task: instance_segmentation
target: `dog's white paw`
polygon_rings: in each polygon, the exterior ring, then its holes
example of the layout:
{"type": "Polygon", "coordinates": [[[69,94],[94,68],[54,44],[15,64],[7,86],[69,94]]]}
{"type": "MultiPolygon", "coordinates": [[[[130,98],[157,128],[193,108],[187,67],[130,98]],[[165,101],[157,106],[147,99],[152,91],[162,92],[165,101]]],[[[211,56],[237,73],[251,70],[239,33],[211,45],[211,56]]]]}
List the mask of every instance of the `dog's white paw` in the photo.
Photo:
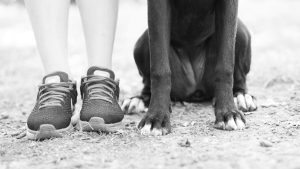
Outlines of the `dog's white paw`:
{"type": "Polygon", "coordinates": [[[157,128],[150,129],[152,128],[151,124],[146,124],[141,130],[141,135],[148,136],[161,136],[165,135],[169,133],[167,129],[165,128],[155,129],[157,128]]]}
{"type": "Polygon", "coordinates": [[[135,97],[131,99],[125,99],[122,104],[121,107],[122,111],[126,113],[127,114],[134,114],[138,113],[147,112],[148,109],[146,107],[143,101],[140,99],[136,97],[135,97]]]}
{"type": "Polygon", "coordinates": [[[248,112],[255,111],[257,108],[256,99],[252,96],[248,94],[242,94],[240,93],[235,96],[237,97],[234,97],[234,102],[236,107],[240,110],[244,112],[248,112]]]}

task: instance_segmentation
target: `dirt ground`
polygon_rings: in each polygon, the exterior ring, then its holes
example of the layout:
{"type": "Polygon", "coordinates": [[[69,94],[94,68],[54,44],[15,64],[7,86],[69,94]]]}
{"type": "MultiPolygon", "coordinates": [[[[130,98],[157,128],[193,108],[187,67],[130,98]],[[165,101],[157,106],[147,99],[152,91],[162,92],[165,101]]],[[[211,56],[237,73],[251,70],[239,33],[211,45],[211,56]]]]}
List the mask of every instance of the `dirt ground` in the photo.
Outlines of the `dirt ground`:
{"type": "MultiPolygon", "coordinates": [[[[235,131],[229,132],[213,129],[214,116],[212,107],[210,103],[195,104],[177,103],[173,105],[172,122],[173,132],[167,136],[159,137],[148,137],[140,135],[136,127],[141,115],[126,116],[123,126],[118,134],[107,135],[94,133],[87,133],[75,132],[63,138],[47,140],[42,142],[29,141],[24,138],[18,140],[14,135],[23,129],[27,118],[34,104],[38,85],[44,73],[36,50],[33,35],[25,9],[18,5],[0,5],[0,168],[6,169],[11,168],[116,168],[146,168],[158,168],[239,169],[300,169],[300,68],[300,25],[299,0],[242,0],[240,4],[239,15],[252,32],[253,38],[253,63],[251,72],[248,78],[249,91],[258,98],[259,110],[252,113],[247,113],[247,128],[243,131],[235,131]]],[[[114,69],[121,80],[121,98],[129,97],[138,93],[141,88],[141,79],[138,74],[132,56],[132,50],[136,40],[146,27],[146,3],[141,1],[122,0],[120,4],[119,20],[114,53],[114,69]]],[[[74,75],[78,80],[85,71],[87,61],[83,59],[86,54],[78,10],[75,6],[70,9],[70,61],[74,75]]],[[[77,110],[81,109],[79,102],[77,110]]]]}

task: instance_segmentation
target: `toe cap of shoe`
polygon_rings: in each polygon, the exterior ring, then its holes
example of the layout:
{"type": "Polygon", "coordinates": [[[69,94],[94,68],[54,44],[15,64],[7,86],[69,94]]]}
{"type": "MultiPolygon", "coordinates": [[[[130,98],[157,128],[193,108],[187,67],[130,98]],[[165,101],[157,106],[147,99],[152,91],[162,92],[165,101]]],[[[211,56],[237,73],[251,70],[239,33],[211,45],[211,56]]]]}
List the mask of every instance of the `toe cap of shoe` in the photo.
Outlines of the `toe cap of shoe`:
{"type": "Polygon", "coordinates": [[[34,130],[35,131],[39,130],[40,126],[44,124],[50,124],[54,126],[57,130],[61,129],[66,128],[70,125],[72,115],[73,114],[64,112],[61,108],[57,108],[53,107],[55,108],[42,109],[31,113],[27,120],[27,125],[30,130],[34,130]]]}
{"type": "Polygon", "coordinates": [[[88,103],[84,103],[80,114],[80,119],[83,121],[88,121],[93,117],[98,117],[103,118],[106,124],[118,123],[119,122],[123,120],[124,116],[124,114],[120,107],[118,103],[114,102],[112,104],[105,101],[91,101],[88,103]]]}

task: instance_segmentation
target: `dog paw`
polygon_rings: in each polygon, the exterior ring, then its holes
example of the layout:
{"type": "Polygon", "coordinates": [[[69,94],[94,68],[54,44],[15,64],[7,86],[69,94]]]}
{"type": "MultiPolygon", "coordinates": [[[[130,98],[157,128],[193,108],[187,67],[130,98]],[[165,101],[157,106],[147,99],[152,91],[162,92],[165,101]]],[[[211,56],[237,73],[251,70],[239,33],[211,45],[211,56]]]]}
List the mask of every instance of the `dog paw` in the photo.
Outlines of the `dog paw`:
{"type": "Polygon", "coordinates": [[[252,96],[248,94],[237,93],[236,96],[235,98],[234,96],[234,102],[236,107],[240,110],[244,112],[249,112],[257,110],[257,106],[255,97],[252,96]]]}
{"type": "Polygon", "coordinates": [[[231,131],[232,130],[241,130],[245,129],[246,125],[246,121],[243,112],[240,111],[236,109],[230,109],[226,110],[222,109],[224,110],[216,110],[216,119],[214,127],[218,129],[231,131]]]}
{"type": "Polygon", "coordinates": [[[170,117],[170,113],[160,113],[162,112],[161,111],[157,111],[155,112],[147,112],[146,114],[139,124],[138,127],[141,131],[141,134],[143,135],[150,136],[148,135],[156,136],[160,136],[165,135],[171,132],[170,117]],[[157,112],[161,112],[159,113],[157,112]]]}
{"type": "Polygon", "coordinates": [[[141,101],[143,100],[137,97],[135,97],[130,99],[125,99],[122,104],[121,107],[122,111],[126,113],[124,114],[134,114],[138,113],[147,112],[147,109],[143,101],[141,101]]]}

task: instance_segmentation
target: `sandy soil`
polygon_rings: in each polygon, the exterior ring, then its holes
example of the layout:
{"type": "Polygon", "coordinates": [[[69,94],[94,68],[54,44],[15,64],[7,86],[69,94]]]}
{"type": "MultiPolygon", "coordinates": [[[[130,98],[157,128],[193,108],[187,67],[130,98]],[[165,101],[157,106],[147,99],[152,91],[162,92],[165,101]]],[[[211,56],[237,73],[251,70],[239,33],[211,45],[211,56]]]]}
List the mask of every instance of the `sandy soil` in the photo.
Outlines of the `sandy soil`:
{"type": "MultiPolygon", "coordinates": [[[[224,132],[213,128],[214,117],[212,108],[210,103],[196,104],[173,104],[172,122],[173,132],[167,136],[159,137],[151,137],[141,136],[136,127],[140,116],[127,116],[119,134],[107,135],[92,133],[75,132],[63,138],[48,140],[41,142],[29,141],[23,138],[18,140],[14,135],[24,127],[27,118],[34,104],[38,85],[43,74],[43,70],[35,48],[35,43],[26,12],[23,7],[16,5],[0,5],[0,130],[0,168],[96,168],[181,168],[246,169],[250,168],[263,169],[300,169],[300,91],[299,78],[300,50],[299,46],[300,40],[299,0],[245,0],[240,2],[240,16],[253,33],[253,63],[252,70],[249,76],[249,91],[257,97],[260,106],[258,111],[247,114],[247,129],[243,131],[224,132]]],[[[122,0],[120,7],[119,20],[114,55],[114,69],[121,80],[121,98],[129,97],[138,93],[141,88],[141,79],[138,75],[132,56],[132,49],[137,38],[146,27],[146,3],[138,1],[122,0]]],[[[70,15],[70,63],[74,71],[74,76],[78,78],[84,73],[86,66],[84,42],[77,7],[72,7],[70,15]]]]}

